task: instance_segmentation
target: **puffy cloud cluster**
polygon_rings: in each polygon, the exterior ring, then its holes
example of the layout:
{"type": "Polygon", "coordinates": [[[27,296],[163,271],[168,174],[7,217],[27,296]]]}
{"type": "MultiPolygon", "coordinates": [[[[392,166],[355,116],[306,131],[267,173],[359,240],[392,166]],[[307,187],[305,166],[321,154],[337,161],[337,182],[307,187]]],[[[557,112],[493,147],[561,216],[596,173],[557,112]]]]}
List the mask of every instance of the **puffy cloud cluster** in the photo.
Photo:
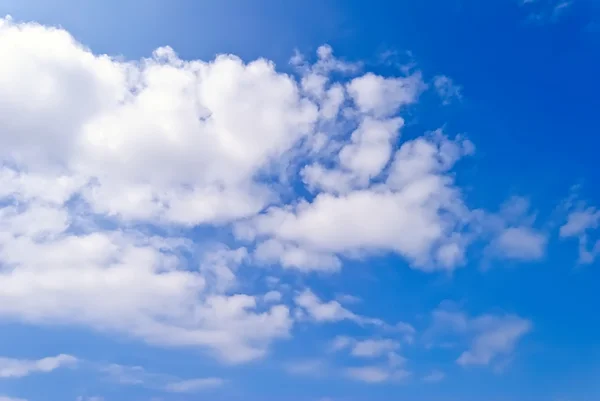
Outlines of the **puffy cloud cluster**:
{"type": "Polygon", "coordinates": [[[284,166],[283,155],[313,132],[320,115],[318,105],[304,96],[295,79],[275,71],[273,63],[262,59],[246,64],[234,56],[220,56],[209,62],[180,60],[170,48],[157,49],[151,58],[130,63],[90,52],[62,29],[13,22],[9,18],[0,20],[0,50],[4,61],[0,69],[0,180],[1,184],[0,234],[0,317],[40,324],[80,324],[137,337],[156,344],[207,347],[228,362],[242,362],[262,356],[273,339],[287,336],[292,325],[287,306],[275,301],[266,306],[258,296],[235,293],[235,268],[246,258],[245,248],[220,250],[197,257],[196,246],[187,238],[161,234],[175,226],[217,225],[253,215],[279,196],[259,176],[277,175],[284,166]]]}
{"type": "Polygon", "coordinates": [[[152,58],[128,63],[93,54],[76,42],[65,31],[30,24],[18,25],[4,19],[1,26],[0,49],[6,61],[0,72],[0,89],[2,96],[0,120],[6,129],[1,140],[3,162],[28,173],[53,173],[45,178],[53,180],[59,173],[79,182],[71,186],[71,196],[76,190],[95,212],[130,220],[152,220],[190,225],[224,222],[256,213],[276,195],[254,178],[260,171],[266,172],[279,162],[278,158],[312,130],[318,118],[317,106],[302,96],[293,78],[276,72],[272,63],[262,59],[246,64],[234,56],[219,56],[213,62],[181,61],[170,48],[157,48],[152,58]]]}
{"type": "MultiPolygon", "coordinates": [[[[0,318],[37,324],[75,324],[138,338],[150,343],[171,346],[198,346],[233,364],[263,357],[272,341],[288,336],[295,320],[279,291],[257,294],[239,287],[238,270],[244,264],[274,264],[303,271],[339,271],[344,258],[359,258],[372,253],[394,253],[405,258],[414,269],[451,270],[463,263],[474,219],[454,181],[453,166],[463,157],[473,153],[473,144],[463,137],[450,138],[440,131],[401,141],[404,109],[415,104],[426,87],[419,71],[389,78],[360,70],[362,66],[337,59],[329,46],[320,47],[314,64],[294,56],[295,74],[280,73],[271,61],[260,59],[246,63],[233,55],[221,55],[210,61],[180,59],[169,47],[159,48],[148,58],[132,62],[91,52],[62,29],[0,18],[0,200],[0,318]],[[211,248],[198,245],[205,239],[188,233],[198,226],[232,230],[234,245],[211,248]]],[[[296,306],[314,321],[353,321],[360,324],[385,325],[381,321],[356,315],[335,301],[324,303],[309,291],[296,296],[296,306]]],[[[523,232],[516,240],[502,239],[499,246],[523,245],[523,232]]],[[[182,389],[207,384],[198,382],[182,384],[182,389]]],[[[373,371],[354,374],[373,377],[373,371]]],[[[537,251],[519,251],[529,257],[537,251]]]]}
{"type": "MultiPolygon", "coordinates": [[[[303,269],[330,269],[339,267],[339,256],[354,257],[371,252],[393,252],[403,256],[417,268],[425,270],[452,269],[463,261],[467,238],[460,233],[471,219],[470,212],[463,202],[460,193],[448,171],[460,157],[473,151],[472,143],[460,138],[452,141],[438,131],[427,136],[404,142],[394,155],[389,154],[381,165],[388,165],[385,176],[365,187],[351,185],[341,190],[319,192],[312,201],[302,200],[294,205],[272,206],[266,212],[238,225],[237,232],[241,238],[263,241],[258,246],[259,255],[271,260],[279,258],[284,266],[296,262],[297,267],[303,269]]],[[[321,170],[319,176],[332,185],[345,184],[344,180],[325,178],[327,174],[335,174],[337,178],[348,174],[354,178],[352,171],[338,167],[328,171],[321,170]]],[[[356,145],[353,141],[341,149],[340,154],[349,147],[368,148],[373,144],[367,141],[356,145]]],[[[364,173],[366,177],[379,169],[362,166],[356,170],[364,173]]],[[[368,133],[378,135],[380,127],[368,133]]]]}

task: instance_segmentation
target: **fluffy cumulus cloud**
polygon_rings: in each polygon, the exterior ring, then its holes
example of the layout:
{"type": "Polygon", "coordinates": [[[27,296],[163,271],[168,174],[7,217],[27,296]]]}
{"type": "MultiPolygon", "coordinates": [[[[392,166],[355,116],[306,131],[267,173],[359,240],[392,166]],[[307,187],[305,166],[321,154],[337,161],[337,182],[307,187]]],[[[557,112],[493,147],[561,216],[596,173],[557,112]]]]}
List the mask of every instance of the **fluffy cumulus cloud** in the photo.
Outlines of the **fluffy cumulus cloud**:
{"type": "MultiPolygon", "coordinates": [[[[362,70],[362,65],[339,60],[328,45],[320,48],[313,63],[296,54],[292,61],[293,74],[279,72],[273,62],[263,59],[245,62],[233,55],[220,55],[212,60],[181,60],[170,47],[158,48],[150,57],[131,62],[91,52],[63,29],[0,19],[0,212],[0,319],[38,325],[78,325],[134,338],[156,345],[197,347],[228,363],[241,363],[265,356],[272,341],[288,337],[296,320],[319,322],[351,321],[364,326],[389,327],[382,321],[353,313],[337,301],[322,301],[311,291],[297,293],[292,306],[278,288],[258,293],[240,278],[243,269],[258,265],[273,265],[302,272],[332,272],[341,270],[344,260],[391,253],[404,258],[412,269],[451,271],[464,263],[468,246],[482,230],[479,214],[469,209],[455,180],[454,165],[475,150],[470,140],[437,130],[409,139],[402,138],[405,111],[416,104],[427,87],[418,71],[386,77],[362,70]],[[226,233],[227,244],[209,244],[199,227],[226,233]]],[[[493,223],[493,248],[514,259],[538,259],[546,243],[527,222],[493,223]]],[[[495,355],[509,350],[523,327],[494,335],[501,323],[486,320],[473,324],[477,328],[472,350],[460,358],[465,364],[486,362],[495,355]]],[[[3,361],[5,375],[48,369],[59,361],[3,361]]],[[[404,371],[369,367],[347,373],[371,381],[401,377],[404,371]]],[[[353,352],[364,357],[394,350],[394,343],[355,343],[353,352]]],[[[171,390],[184,392],[220,384],[210,378],[172,383],[171,390]]],[[[411,326],[396,327],[406,339],[415,335],[411,326]]],[[[437,89],[453,94],[449,81],[439,82],[437,89]]]]}
{"type": "Polygon", "coordinates": [[[153,227],[192,226],[204,223],[218,224],[254,214],[277,195],[255,178],[259,174],[275,174],[281,166],[280,156],[311,131],[318,117],[318,107],[303,96],[293,78],[276,72],[272,63],[261,59],[246,65],[234,56],[221,56],[210,62],[183,62],[168,48],[158,49],[151,58],[128,63],[90,52],[63,30],[3,19],[0,23],[0,51],[6,61],[0,69],[0,123],[4,128],[0,137],[0,178],[2,185],[0,252],[2,267],[0,274],[0,317],[38,324],[79,324],[133,336],[161,345],[205,347],[226,361],[241,362],[262,356],[273,339],[287,336],[292,323],[286,306],[276,302],[264,307],[256,296],[230,292],[235,286],[235,266],[243,261],[246,251],[235,248],[202,255],[201,261],[189,257],[195,245],[186,238],[149,234],[153,227]]]}
{"type": "MultiPolygon", "coordinates": [[[[312,201],[302,200],[293,205],[271,207],[264,213],[238,225],[237,230],[238,237],[280,244],[280,259],[285,261],[289,254],[288,249],[302,249],[312,256],[312,264],[327,269],[334,267],[340,256],[353,257],[370,252],[394,252],[404,257],[416,268],[426,270],[451,269],[462,263],[468,239],[460,233],[471,219],[469,211],[463,203],[460,192],[447,172],[459,158],[474,151],[470,141],[460,138],[451,140],[438,130],[424,137],[406,141],[393,155],[389,153],[385,175],[366,187],[358,184],[346,192],[332,191],[319,192],[312,201]]],[[[369,167],[363,166],[354,171],[339,166],[331,170],[338,174],[348,174],[354,179],[357,173],[373,174],[369,167]]],[[[340,151],[356,145],[351,143],[340,151]]],[[[358,147],[371,146],[362,142],[358,147]]]]}

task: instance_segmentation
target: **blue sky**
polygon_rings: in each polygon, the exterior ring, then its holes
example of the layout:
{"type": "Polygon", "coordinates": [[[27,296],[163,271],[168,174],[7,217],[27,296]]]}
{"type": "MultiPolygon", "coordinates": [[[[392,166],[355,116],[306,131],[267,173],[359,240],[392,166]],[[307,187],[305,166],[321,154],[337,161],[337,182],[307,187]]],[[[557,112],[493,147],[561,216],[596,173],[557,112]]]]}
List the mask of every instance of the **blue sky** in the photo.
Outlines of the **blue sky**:
{"type": "Polygon", "coordinates": [[[152,400],[385,401],[586,401],[600,399],[600,321],[597,316],[600,251],[600,174],[596,162],[600,50],[600,4],[594,0],[309,1],[82,1],[1,0],[0,45],[0,401],[143,401],[152,400]]]}

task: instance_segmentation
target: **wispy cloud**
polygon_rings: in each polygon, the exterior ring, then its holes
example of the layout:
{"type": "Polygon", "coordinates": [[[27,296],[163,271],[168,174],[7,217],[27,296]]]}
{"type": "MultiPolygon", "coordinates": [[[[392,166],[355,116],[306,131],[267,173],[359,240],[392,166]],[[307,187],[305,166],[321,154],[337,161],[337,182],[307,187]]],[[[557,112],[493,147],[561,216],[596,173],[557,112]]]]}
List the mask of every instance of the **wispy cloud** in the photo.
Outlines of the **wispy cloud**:
{"type": "Polygon", "coordinates": [[[543,259],[546,253],[548,238],[548,233],[536,227],[536,213],[531,211],[530,202],[523,197],[513,196],[501,205],[500,210],[496,213],[482,213],[478,215],[482,230],[489,239],[489,243],[483,251],[487,259],[494,259],[518,261],[539,261],[543,259]]]}
{"type": "Polygon", "coordinates": [[[361,367],[352,367],[346,369],[346,375],[355,380],[367,383],[374,384],[392,381],[401,381],[406,379],[411,376],[411,373],[402,369],[390,369],[389,367],[381,366],[365,366],[361,367]]]}
{"type": "Polygon", "coordinates": [[[99,396],[90,396],[86,397],[82,396],[78,396],[76,399],[76,401],[104,401],[104,398],[99,396]]]}
{"type": "MultiPolygon", "coordinates": [[[[136,385],[168,392],[179,393],[191,393],[221,386],[225,383],[225,379],[213,377],[182,379],[171,375],[149,372],[142,367],[111,364],[105,365],[82,360],[73,356],[65,354],[61,354],[53,357],[48,357],[36,360],[9,358],[4,357],[0,358],[0,379],[11,379],[20,378],[37,373],[48,373],[60,368],[73,368],[78,365],[87,370],[100,373],[115,382],[125,385],[136,385]]],[[[102,401],[101,397],[79,397],[77,401],[102,401]]],[[[8,401],[12,399],[0,397],[0,401],[8,401]]]]}
{"type": "Polygon", "coordinates": [[[306,359],[304,360],[300,360],[289,362],[284,365],[284,368],[288,373],[293,375],[304,376],[323,377],[329,374],[330,369],[328,363],[321,359],[306,359]]]}
{"type": "Polygon", "coordinates": [[[57,356],[44,358],[35,360],[0,357],[0,378],[19,378],[31,375],[37,373],[47,373],[63,367],[73,367],[78,363],[78,359],[70,355],[62,354],[57,356]]]}
{"type": "Polygon", "coordinates": [[[438,370],[434,370],[429,374],[424,377],[423,377],[422,381],[428,383],[436,383],[441,381],[445,379],[446,375],[444,372],[438,370]]]}
{"type": "Polygon", "coordinates": [[[190,393],[199,391],[211,388],[219,387],[224,384],[225,380],[218,378],[202,378],[198,379],[185,380],[177,381],[173,381],[169,383],[165,386],[165,390],[170,392],[179,393],[190,393]]]}
{"type": "Polygon", "coordinates": [[[579,252],[578,261],[581,264],[589,264],[594,262],[600,253],[600,239],[597,239],[597,235],[600,224],[600,210],[581,201],[575,203],[571,201],[566,205],[568,214],[564,223],[560,228],[559,234],[561,239],[566,239],[573,238],[577,239],[579,252]]]}
{"type": "Polygon", "coordinates": [[[354,322],[360,325],[386,326],[382,320],[358,315],[344,307],[340,302],[334,300],[330,301],[323,301],[310,290],[306,289],[295,297],[295,304],[305,312],[311,320],[324,323],[329,322],[338,322],[346,320],[354,322]]]}
{"type": "Polygon", "coordinates": [[[459,101],[463,99],[462,91],[462,87],[458,85],[450,78],[446,76],[441,75],[434,77],[433,82],[433,86],[442,101],[443,105],[448,105],[455,101],[459,101]]]}
{"type": "Polygon", "coordinates": [[[562,16],[574,5],[575,1],[573,0],[520,0],[520,5],[525,9],[528,14],[528,21],[536,23],[551,23],[559,21],[562,16]]]}
{"type": "Polygon", "coordinates": [[[532,323],[518,316],[509,314],[499,315],[488,314],[472,317],[458,310],[450,303],[444,303],[441,307],[433,311],[433,325],[428,334],[434,337],[448,338],[448,336],[460,339],[468,347],[456,358],[456,363],[464,367],[472,365],[487,366],[491,365],[495,368],[503,366],[510,360],[519,341],[532,330],[532,323]]]}
{"type": "Polygon", "coordinates": [[[141,366],[128,366],[116,364],[112,364],[100,368],[101,372],[108,376],[108,378],[116,382],[126,385],[134,385],[167,392],[178,393],[192,393],[222,386],[226,382],[224,379],[215,377],[208,377],[188,379],[184,379],[174,376],[165,374],[149,372],[141,366]]]}
{"type": "Polygon", "coordinates": [[[373,358],[388,354],[400,348],[400,342],[390,339],[378,339],[356,340],[352,338],[341,336],[335,338],[330,347],[334,351],[339,351],[348,348],[350,349],[350,354],[355,357],[366,358],[373,358]]]}
{"type": "Polygon", "coordinates": [[[358,360],[369,360],[369,364],[362,366],[351,366],[342,368],[343,375],[348,378],[359,381],[371,384],[403,380],[411,376],[411,372],[404,368],[408,360],[396,352],[401,348],[401,342],[393,339],[375,338],[360,340],[351,337],[343,336],[338,336],[330,344],[329,349],[333,352],[347,351],[348,356],[358,360]]]}

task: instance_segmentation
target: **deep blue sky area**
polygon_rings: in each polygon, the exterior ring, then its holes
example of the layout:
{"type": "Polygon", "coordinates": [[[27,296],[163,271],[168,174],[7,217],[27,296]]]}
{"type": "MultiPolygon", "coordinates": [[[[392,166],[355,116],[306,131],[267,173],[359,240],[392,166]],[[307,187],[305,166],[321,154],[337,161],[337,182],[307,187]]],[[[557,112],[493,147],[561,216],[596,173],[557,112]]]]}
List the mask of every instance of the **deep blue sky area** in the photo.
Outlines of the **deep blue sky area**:
{"type": "MultiPolygon", "coordinates": [[[[216,401],[594,401],[600,400],[600,257],[586,264],[578,263],[578,241],[585,236],[593,247],[598,223],[579,237],[563,238],[558,234],[568,217],[567,200],[575,197],[588,206],[600,205],[599,125],[600,96],[600,2],[593,0],[394,0],[169,0],[0,0],[0,15],[11,15],[14,21],[62,27],[93,52],[135,60],[151,56],[156,47],[171,46],[182,60],[213,60],[217,54],[235,54],[246,62],[261,58],[274,61],[279,72],[295,74],[289,60],[296,50],[313,60],[318,47],[328,43],[339,60],[362,63],[362,69],[386,76],[402,74],[402,65],[421,71],[429,89],[403,118],[407,121],[397,144],[441,127],[450,135],[466,135],[476,148],[474,154],[459,161],[451,172],[468,208],[498,213],[503,203],[514,196],[528,199],[529,226],[546,237],[543,255],[515,260],[488,257],[485,239],[475,239],[462,268],[434,273],[412,268],[410,259],[385,251],[344,258],[340,274],[305,274],[270,266],[276,273],[238,273],[248,280],[246,288],[268,275],[278,274],[291,293],[309,287],[325,301],[347,293],[363,301],[343,304],[359,316],[373,316],[386,322],[409,321],[417,333],[413,345],[403,345],[399,353],[408,360],[410,379],[369,384],[334,372],[359,364],[350,354],[333,358],[327,344],[340,335],[358,338],[401,336],[396,332],[371,333],[373,327],[348,317],[333,324],[297,324],[287,337],[274,341],[265,357],[247,364],[224,364],[208,351],[191,347],[164,347],[110,327],[23,318],[0,314],[0,357],[32,361],[57,354],[76,355],[79,367],[15,378],[5,373],[0,362],[0,395],[32,401],[155,401],[208,399],[216,401]],[[506,345],[502,360],[482,366],[458,366],[459,347],[495,343],[497,337],[476,337],[487,328],[476,316],[516,315],[532,323],[517,344],[506,345]],[[429,341],[437,333],[431,312],[448,299],[471,320],[448,343],[429,341]],[[196,393],[169,392],[158,382],[196,377],[224,377],[227,384],[196,393]],[[432,90],[435,76],[448,76],[461,92],[460,99],[443,106],[432,90]],[[141,366],[148,373],[138,384],[109,375],[103,365],[141,366]],[[301,360],[315,363],[312,369],[290,368],[301,360]],[[435,379],[426,379],[433,372],[444,373],[435,379]]],[[[215,228],[186,226],[180,230],[194,242],[217,238],[231,243],[233,236],[221,223],[215,228]]],[[[8,60],[0,53],[0,65],[8,60]]]]}

